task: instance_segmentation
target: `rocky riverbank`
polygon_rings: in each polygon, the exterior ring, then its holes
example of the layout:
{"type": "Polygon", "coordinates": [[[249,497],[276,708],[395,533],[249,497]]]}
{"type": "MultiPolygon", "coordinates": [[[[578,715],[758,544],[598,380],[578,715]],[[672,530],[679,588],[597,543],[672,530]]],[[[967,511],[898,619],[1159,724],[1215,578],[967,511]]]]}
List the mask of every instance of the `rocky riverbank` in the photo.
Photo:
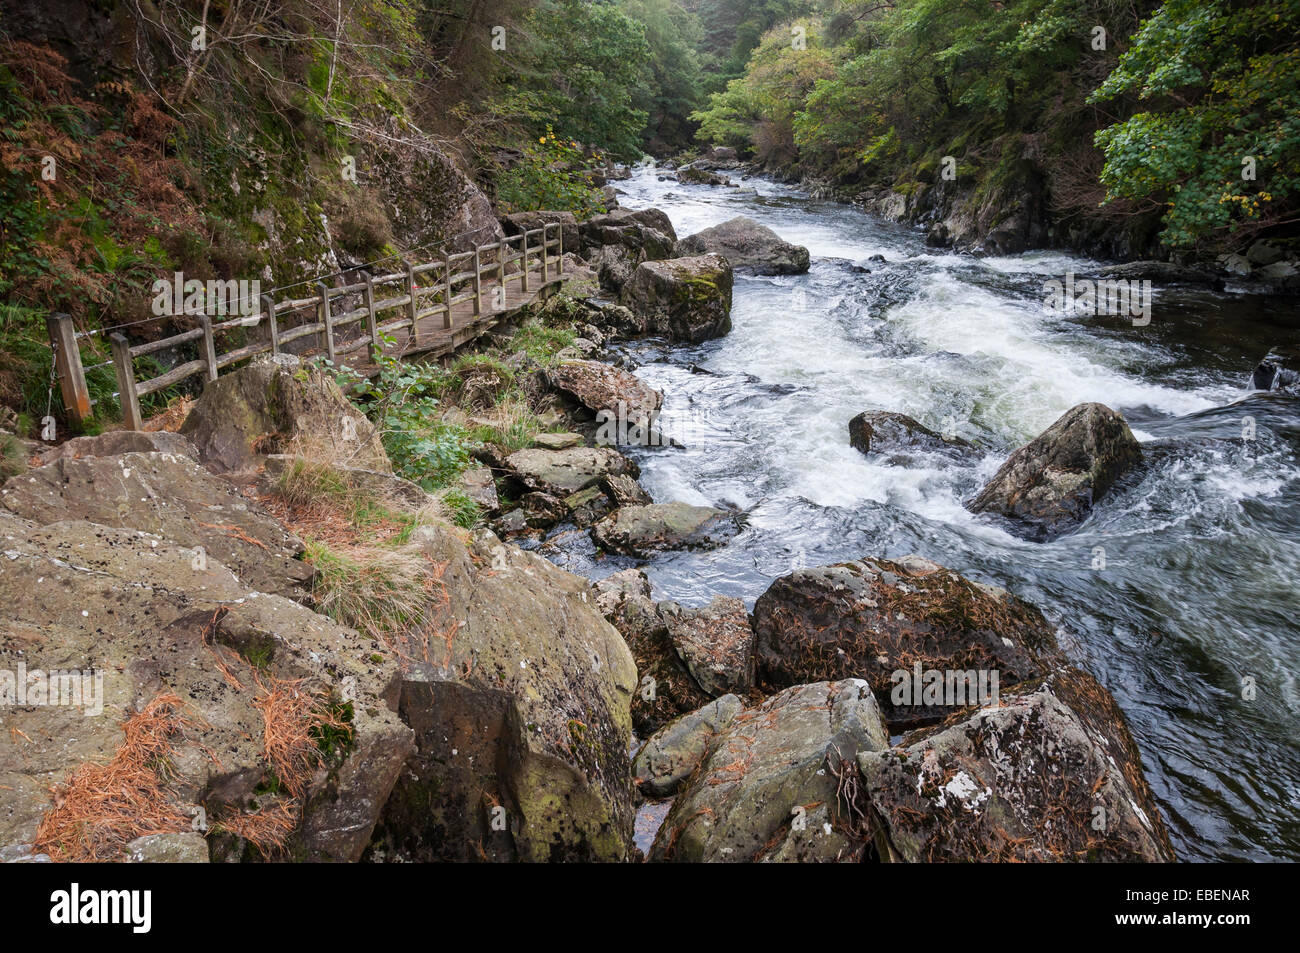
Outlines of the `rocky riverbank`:
{"type": "MultiPolygon", "coordinates": [[[[395,474],[380,432],[323,371],[289,356],[259,359],[209,385],[174,432],[106,433],[41,452],[0,488],[0,597],[14,612],[0,646],[0,670],[26,673],[0,749],[0,856],[15,860],[524,860],[665,861],[1165,860],[1174,855],[1123,716],[1105,688],[1060,653],[1053,628],[1035,607],[988,581],[969,579],[920,555],[802,568],[776,579],[752,607],[721,594],[700,608],[659,601],[637,567],[591,583],[518,546],[563,526],[589,533],[598,551],[643,559],[669,549],[723,546],[744,524],[744,512],[650,497],[622,446],[654,446],[663,394],[609,360],[608,343],[640,335],[689,344],[729,333],[733,267],[774,274],[807,267],[808,253],[743,219],[680,241],[661,211],[615,211],[578,224],[570,287],[532,320],[564,320],[573,331],[556,354],[510,353],[501,362],[538,423],[523,440],[485,440],[456,479],[482,519],[466,527],[449,522],[446,500],[395,474]],[[639,806],[672,800],[645,852],[633,836],[639,806]],[[57,691],[74,684],[98,699],[58,705],[57,691]]],[[[971,505],[1038,537],[1064,533],[1138,461],[1124,420],[1100,405],[1083,405],[1013,457],[971,505]]],[[[441,418],[491,430],[497,359],[462,365],[441,418]]],[[[844,421],[863,453],[896,452],[907,420],[844,421]]],[[[900,448],[962,455],[962,445],[920,428],[900,448]]]]}

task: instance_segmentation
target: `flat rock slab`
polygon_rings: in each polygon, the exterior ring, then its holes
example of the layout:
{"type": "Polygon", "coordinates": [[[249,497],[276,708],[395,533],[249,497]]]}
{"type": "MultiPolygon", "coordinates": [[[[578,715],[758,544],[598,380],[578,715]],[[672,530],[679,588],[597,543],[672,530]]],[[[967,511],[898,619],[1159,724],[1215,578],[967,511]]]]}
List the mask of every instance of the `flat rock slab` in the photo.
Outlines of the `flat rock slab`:
{"type": "Polygon", "coordinates": [[[982,709],[911,736],[905,746],[857,755],[865,789],[883,825],[878,845],[881,858],[912,862],[949,861],[969,862],[1120,861],[1169,862],[1176,858],[1143,773],[1139,753],[1114,699],[1090,674],[1068,668],[1003,695],[1001,707],[982,709]]]}
{"type": "Polygon", "coordinates": [[[870,687],[859,679],[794,686],[735,716],[711,741],[702,763],[679,793],[656,838],[648,859],[655,861],[710,862],[861,861],[870,840],[854,805],[838,797],[839,775],[853,769],[858,752],[884,750],[889,739],[870,687]]]}
{"type": "Polygon", "coordinates": [[[112,456],[66,457],[11,479],[0,490],[0,508],[41,525],[67,519],[83,519],[106,526],[129,528],[155,534],[191,551],[185,562],[213,559],[230,567],[246,585],[265,592],[303,598],[303,586],[314,577],[312,567],[294,558],[303,551],[303,544],[260,506],[240,495],[231,484],[215,476],[189,457],[166,453],[126,453],[112,456]]]}
{"type": "Polygon", "coordinates": [[[521,450],[509,455],[503,463],[528,489],[563,497],[597,484],[606,477],[628,474],[635,476],[637,472],[635,465],[620,453],[609,448],[575,447],[556,451],[533,448],[521,450]]]}
{"type": "Polygon", "coordinates": [[[866,411],[852,418],[849,423],[849,444],[863,454],[885,454],[903,456],[919,453],[937,453],[959,459],[972,453],[974,449],[969,443],[959,438],[942,436],[907,415],[884,411],[866,411]]]}
{"type": "Polygon", "coordinates": [[[711,507],[696,506],[682,502],[672,502],[633,506],[624,506],[592,527],[593,540],[604,550],[630,556],[644,557],[658,551],[677,549],[709,549],[723,545],[740,531],[740,518],[736,513],[711,507]]]}

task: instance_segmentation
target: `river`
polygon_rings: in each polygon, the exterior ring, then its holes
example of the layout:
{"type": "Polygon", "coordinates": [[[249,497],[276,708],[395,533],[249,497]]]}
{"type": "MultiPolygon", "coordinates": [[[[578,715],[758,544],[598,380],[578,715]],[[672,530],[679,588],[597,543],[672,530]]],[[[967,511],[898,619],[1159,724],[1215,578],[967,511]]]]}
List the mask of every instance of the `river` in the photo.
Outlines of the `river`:
{"type": "MultiPolygon", "coordinates": [[[[731,505],[748,511],[748,528],[728,545],[712,552],[664,554],[644,565],[658,597],[698,606],[719,592],[753,602],[775,578],[796,569],[866,556],[893,558],[916,552],[972,577],[1004,586],[1037,606],[1057,625],[1064,650],[1112,691],[1129,720],[1179,856],[1189,860],[1300,860],[1300,594],[1300,401],[1249,392],[1250,369],[1275,344],[1300,344],[1300,309],[1295,300],[1157,286],[1149,325],[1137,326],[1128,318],[1049,313],[1043,306],[1043,281],[1096,268],[1099,262],[1051,251],[982,258],[925,248],[921,232],[837,203],[812,200],[795,188],[751,177],[740,189],[681,185],[644,166],[619,185],[625,207],[661,207],[681,237],[743,213],[812,252],[812,270],[801,277],[736,277],[731,334],[684,349],[638,341],[621,349],[640,377],[666,394],[661,428],[683,446],[634,450],[653,499],[731,505]],[[1145,465],[1103,501],[1077,532],[1044,545],[1020,540],[962,507],[1015,447],[1039,434],[1068,408],[1096,400],[1123,412],[1144,447],[1145,465]],[[867,458],[848,446],[847,421],[868,409],[898,411],[977,444],[983,455],[974,466],[940,458],[893,462],[867,458]]],[[[550,559],[593,578],[640,562],[598,559],[585,535],[567,531],[543,544],[550,559]]]]}

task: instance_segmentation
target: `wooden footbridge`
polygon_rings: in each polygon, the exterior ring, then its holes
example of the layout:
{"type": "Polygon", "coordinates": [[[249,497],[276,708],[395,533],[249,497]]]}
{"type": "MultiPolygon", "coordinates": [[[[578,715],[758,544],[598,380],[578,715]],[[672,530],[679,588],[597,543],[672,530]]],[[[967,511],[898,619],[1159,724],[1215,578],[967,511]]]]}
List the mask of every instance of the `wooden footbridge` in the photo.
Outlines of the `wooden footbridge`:
{"type": "MultiPolygon", "coordinates": [[[[202,373],[208,381],[243,361],[263,353],[281,353],[292,342],[309,339],[291,350],[304,359],[328,359],[371,377],[378,372],[376,352],[399,357],[444,355],[451,353],[547,293],[563,280],[563,232],[560,223],[554,223],[419,265],[404,261],[402,270],[333,288],[318,280],[312,297],[274,301],[271,295],[261,295],[259,312],[214,321],[208,313],[193,315],[201,326],[168,337],[134,345],[119,331],[109,336],[125,429],[142,430],[140,398],[202,373]],[[134,361],[142,356],[196,345],[199,356],[150,379],[137,380],[134,361]],[[238,345],[223,352],[218,342],[238,345]]],[[[91,416],[92,410],[75,329],[68,315],[51,315],[49,325],[57,375],[68,413],[78,424],[91,416]]]]}

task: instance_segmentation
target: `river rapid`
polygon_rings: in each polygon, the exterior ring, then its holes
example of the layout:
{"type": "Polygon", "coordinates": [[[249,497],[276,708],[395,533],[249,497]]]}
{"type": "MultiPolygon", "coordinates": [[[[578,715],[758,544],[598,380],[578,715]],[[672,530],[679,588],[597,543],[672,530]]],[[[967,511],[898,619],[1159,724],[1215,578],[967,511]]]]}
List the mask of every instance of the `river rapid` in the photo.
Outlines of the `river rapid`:
{"type": "Polygon", "coordinates": [[[751,177],[739,189],[681,185],[644,166],[619,185],[625,207],[661,207],[681,237],[741,214],[754,218],[812,253],[810,273],[786,277],[736,277],[731,334],[695,347],[668,347],[650,340],[622,346],[621,353],[642,379],[666,394],[661,429],[681,445],[631,450],[653,499],[735,506],[748,512],[747,528],[723,549],[664,554],[646,563],[596,556],[586,534],[562,531],[541,545],[551,560],[591,578],[643,564],[659,598],[700,606],[718,592],[753,601],[775,578],[796,569],[867,556],[921,554],[971,577],[1003,586],[1045,611],[1068,654],[1110,689],[1128,718],[1180,858],[1191,860],[1300,860],[1300,594],[1300,400],[1250,392],[1250,370],[1272,345],[1300,344],[1298,300],[1168,286],[1155,288],[1150,323],[1044,309],[1044,281],[1095,270],[1099,262],[1051,251],[982,258],[924,247],[923,233],[838,203],[811,200],[797,189],[751,177]],[[1145,464],[1108,495],[1077,532],[1046,544],[1025,542],[963,507],[1012,451],[1085,400],[1121,410],[1144,447],[1145,464]],[[898,461],[865,457],[847,444],[849,418],[870,409],[898,411],[978,445],[982,455],[974,466],[939,457],[898,461]]]}

